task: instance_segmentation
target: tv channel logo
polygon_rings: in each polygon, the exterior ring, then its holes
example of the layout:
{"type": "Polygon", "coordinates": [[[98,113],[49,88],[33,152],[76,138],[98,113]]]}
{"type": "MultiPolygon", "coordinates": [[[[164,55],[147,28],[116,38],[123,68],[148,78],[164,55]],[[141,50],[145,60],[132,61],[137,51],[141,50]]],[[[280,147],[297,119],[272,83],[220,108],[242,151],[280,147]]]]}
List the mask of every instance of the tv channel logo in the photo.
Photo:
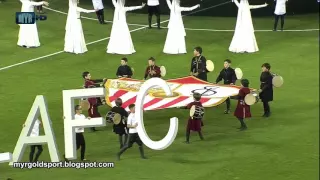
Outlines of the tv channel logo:
{"type": "Polygon", "coordinates": [[[47,20],[47,16],[43,15],[37,15],[33,12],[16,12],[16,24],[36,24],[34,23],[38,20],[43,21],[47,20]]]}

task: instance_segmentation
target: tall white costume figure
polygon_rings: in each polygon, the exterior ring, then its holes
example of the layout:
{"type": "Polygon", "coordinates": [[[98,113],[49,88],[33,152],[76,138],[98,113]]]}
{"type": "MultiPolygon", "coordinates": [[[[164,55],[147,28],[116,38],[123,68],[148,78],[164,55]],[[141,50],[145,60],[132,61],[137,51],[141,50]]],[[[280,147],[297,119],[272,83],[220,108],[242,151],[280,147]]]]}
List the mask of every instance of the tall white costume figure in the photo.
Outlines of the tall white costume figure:
{"type": "MultiPolygon", "coordinates": [[[[30,47],[39,47],[40,45],[37,27],[36,23],[32,24],[20,24],[20,28],[19,32],[17,45],[29,48],[30,47]]],[[[40,2],[35,2],[28,0],[20,0],[20,1],[22,4],[21,12],[34,12],[34,6],[39,6],[44,5],[48,6],[50,4],[44,1],[40,2]]]]}
{"type": "Polygon", "coordinates": [[[240,0],[239,4],[238,0],[234,0],[234,2],[238,8],[238,14],[237,19],[236,26],[233,38],[229,48],[229,51],[237,53],[242,53],[246,52],[251,53],[259,51],[254,32],[254,29],[252,21],[251,13],[250,9],[255,9],[265,7],[267,6],[267,4],[261,5],[249,5],[248,0],[240,0]]]}
{"type": "Polygon", "coordinates": [[[168,26],[168,31],[166,41],[164,47],[163,52],[169,54],[182,54],[187,53],[186,49],[185,38],[186,34],[182,18],[181,11],[191,11],[201,6],[199,4],[192,7],[180,7],[180,0],[173,0],[171,4],[170,0],[166,0],[169,8],[171,10],[169,23],[168,26]]]}
{"type": "Polygon", "coordinates": [[[144,2],[141,6],[127,7],[125,7],[125,0],[112,0],[115,9],[112,28],[109,42],[107,48],[107,53],[114,54],[120,54],[125,55],[132,54],[136,52],[132,41],[131,36],[126,20],[126,13],[127,11],[131,11],[139,9],[141,9],[145,6],[144,2]]]}
{"type": "Polygon", "coordinates": [[[79,54],[83,53],[87,51],[87,49],[84,37],[81,20],[80,19],[80,12],[89,13],[95,12],[95,10],[88,10],[81,8],[77,6],[78,2],[77,0],[69,0],[69,8],[66,25],[65,30],[66,30],[65,37],[64,51],[72,53],[79,54]]]}

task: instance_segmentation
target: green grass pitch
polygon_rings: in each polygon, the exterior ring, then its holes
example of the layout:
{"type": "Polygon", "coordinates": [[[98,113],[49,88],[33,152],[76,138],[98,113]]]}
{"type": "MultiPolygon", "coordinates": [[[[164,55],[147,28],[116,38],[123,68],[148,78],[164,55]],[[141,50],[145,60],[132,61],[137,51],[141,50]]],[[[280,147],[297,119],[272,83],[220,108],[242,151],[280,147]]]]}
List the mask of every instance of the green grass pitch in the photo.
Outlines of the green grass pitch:
{"type": "MultiPolygon", "coordinates": [[[[245,78],[249,79],[253,88],[259,88],[260,65],[268,61],[272,66],[272,71],[283,76],[285,81],[284,86],[274,90],[274,100],[271,104],[272,116],[266,120],[262,118],[262,104],[258,103],[252,107],[253,118],[247,121],[248,128],[247,132],[237,132],[239,123],[233,115],[224,115],[225,103],[218,107],[206,108],[204,132],[205,141],[200,141],[197,134],[192,134],[190,145],[182,143],[185,139],[185,127],[189,111],[174,109],[147,112],[144,116],[147,131],[153,140],[159,140],[166,134],[169,126],[169,118],[175,116],[179,117],[179,132],[173,144],[167,149],[160,151],[154,151],[146,148],[145,153],[149,160],[141,160],[136,145],[123,154],[122,160],[116,163],[114,169],[16,169],[9,167],[7,163],[0,165],[0,179],[28,180],[32,179],[47,180],[75,180],[86,179],[91,180],[110,179],[119,180],[123,179],[136,180],[144,179],[153,180],[165,179],[170,180],[287,180],[314,180],[319,179],[319,59],[319,31],[303,32],[255,32],[260,51],[253,54],[234,54],[227,51],[234,32],[187,31],[186,39],[188,52],[186,55],[164,55],[162,51],[168,29],[143,29],[131,33],[137,53],[128,56],[130,66],[135,67],[135,78],[142,80],[148,57],[155,56],[158,65],[165,65],[168,73],[165,79],[188,76],[193,47],[200,45],[204,50],[204,56],[214,61],[216,70],[208,75],[209,82],[214,82],[225,58],[231,58],[233,68],[239,67],[243,70],[245,78]]],[[[1,119],[0,132],[0,152],[13,152],[23,124],[28,114],[36,95],[43,95],[47,98],[49,111],[57,141],[58,147],[62,155],[64,150],[62,110],[62,90],[79,88],[83,83],[81,72],[89,70],[94,78],[115,78],[115,72],[122,56],[106,54],[107,39],[88,46],[88,52],[82,55],[62,53],[0,71],[1,82],[0,89],[0,115],[1,119]]],[[[15,22],[15,12],[19,12],[22,5],[18,2],[7,1],[0,4],[0,68],[57,52],[63,50],[66,16],[52,11],[46,11],[49,20],[38,23],[41,48],[31,49],[20,48],[16,45],[19,27],[15,22]]],[[[112,132],[112,126],[97,128],[101,131],[92,134],[88,129],[85,135],[87,145],[86,158],[92,161],[105,161],[112,162],[116,160],[115,155],[119,149],[117,136],[112,132]]],[[[185,28],[214,29],[234,29],[236,18],[186,16],[184,20],[185,28]]],[[[112,24],[101,25],[94,21],[82,19],[86,43],[109,37],[112,24]]],[[[318,29],[318,14],[287,16],[285,29],[318,29]]],[[[273,17],[253,17],[255,30],[271,30],[273,25],[273,17]]],[[[146,24],[146,15],[128,13],[128,23],[146,24]]],[[[67,12],[67,2],[51,0],[51,8],[67,12]]],[[[50,161],[46,145],[40,160],[50,161]]],[[[109,8],[105,14],[107,20],[112,20],[113,10],[109,8]]],[[[100,107],[101,114],[105,114],[110,107],[100,107]]],[[[24,160],[28,160],[29,147],[25,153],[24,160]]],[[[82,15],[96,18],[94,13],[82,15]]],[[[92,8],[89,4],[82,4],[81,7],[92,8]]],[[[140,26],[129,26],[132,31],[140,26]]],[[[232,100],[232,109],[234,110],[236,102],[232,100]]],[[[161,20],[167,20],[168,16],[163,15],[161,20]]]]}

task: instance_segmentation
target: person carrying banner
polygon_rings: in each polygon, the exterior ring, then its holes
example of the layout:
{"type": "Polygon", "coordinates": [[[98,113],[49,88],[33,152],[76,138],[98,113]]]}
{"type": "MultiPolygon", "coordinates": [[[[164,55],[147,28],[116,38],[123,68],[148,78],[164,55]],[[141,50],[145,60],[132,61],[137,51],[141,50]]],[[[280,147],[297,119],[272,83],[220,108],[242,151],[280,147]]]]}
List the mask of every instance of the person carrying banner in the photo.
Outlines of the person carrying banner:
{"type": "Polygon", "coordinates": [[[194,56],[191,62],[190,75],[193,76],[198,77],[196,78],[200,79],[204,81],[207,81],[207,76],[208,70],[206,68],[206,59],[203,55],[202,57],[202,48],[200,47],[195,47],[194,50],[194,56]]]}
{"type": "MultiPolygon", "coordinates": [[[[227,59],[224,62],[224,68],[220,71],[219,75],[216,80],[216,84],[218,84],[223,78],[225,86],[226,85],[234,85],[237,79],[234,69],[230,67],[231,65],[231,60],[227,59]]],[[[225,114],[229,114],[230,112],[230,98],[227,98],[226,101],[227,108],[224,112],[225,114]]]]}
{"type": "MultiPolygon", "coordinates": [[[[90,104],[88,111],[88,116],[91,118],[97,118],[101,117],[101,116],[98,110],[99,102],[98,103],[98,98],[94,97],[90,98],[88,98],[89,106],[90,104]]],[[[94,128],[96,127],[92,127],[90,128],[92,132],[98,131],[94,128]]],[[[91,85],[87,88],[92,88],[96,87],[93,85],[91,85]]]]}
{"type": "MultiPolygon", "coordinates": [[[[201,131],[201,126],[202,128],[203,124],[202,118],[196,117],[189,117],[188,122],[186,129],[186,139],[185,143],[189,144],[190,134],[191,131],[195,131],[198,132],[199,136],[201,140],[205,140],[204,139],[203,135],[201,131]]],[[[187,106],[183,107],[180,108],[184,109],[189,109],[193,106],[203,107],[201,101],[200,103],[201,95],[202,94],[196,93],[193,94],[194,102],[189,103],[187,106]]],[[[202,113],[204,112],[199,112],[202,113]]]]}
{"type": "MultiPolygon", "coordinates": [[[[91,79],[91,75],[90,72],[86,71],[87,72],[83,72],[82,75],[83,79],[85,80],[84,84],[84,88],[89,88],[89,86],[99,87],[103,87],[104,85],[104,83],[107,79],[106,78],[102,79],[91,79]]],[[[100,99],[100,97],[97,98],[98,104],[99,106],[105,103],[105,101],[100,99]]]]}
{"type": "Polygon", "coordinates": [[[127,65],[128,63],[128,59],[125,57],[121,59],[121,64],[118,68],[116,74],[117,77],[119,78],[123,78],[123,77],[127,78],[131,78],[133,74],[131,67],[127,65]]]}
{"type": "Polygon", "coordinates": [[[161,76],[161,71],[159,66],[155,65],[155,58],[151,57],[148,60],[148,64],[149,64],[145,71],[144,81],[145,80],[146,80],[148,76],[151,78],[156,77],[160,78],[161,76]]]}
{"type": "Polygon", "coordinates": [[[234,99],[238,99],[238,103],[236,109],[234,113],[234,116],[236,116],[240,122],[241,124],[240,131],[243,131],[247,129],[247,127],[244,121],[244,119],[252,117],[251,116],[250,106],[246,104],[244,100],[246,95],[251,93],[250,92],[249,85],[249,81],[246,79],[242,79],[241,82],[241,86],[242,86],[237,96],[233,96],[232,98],[234,99]]]}

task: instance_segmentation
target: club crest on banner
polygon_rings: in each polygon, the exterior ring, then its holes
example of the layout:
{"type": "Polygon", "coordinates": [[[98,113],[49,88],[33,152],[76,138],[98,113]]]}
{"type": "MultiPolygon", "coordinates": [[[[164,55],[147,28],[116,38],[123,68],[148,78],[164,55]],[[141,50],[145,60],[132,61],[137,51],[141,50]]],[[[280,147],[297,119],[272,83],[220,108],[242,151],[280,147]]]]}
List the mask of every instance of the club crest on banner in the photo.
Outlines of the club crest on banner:
{"type": "MultiPolygon", "coordinates": [[[[161,87],[153,87],[149,89],[145,99],[144,100],[144,110],[154,110],[170,108],[185,106],[194,100],[192,94],[196,92],[202,94],[201,101],[204,107],[209,107],[216,106],[224,102],[227,97],[233,96],[238,94],[240,87],[234,86],[212,84],[198,79],[192,76],[188,76],[190,77],[186,77],[175,79],[166,80],[166,82],[172,91],[171,95],[168,97],[161,87]]],[[[115,106],[115,101],[117,98],[121,98],[123,102],[123,107],[128,110],[129,104],[134,103],[136,99],[138,92],[145,81],[138,80],[126,78],[119,79],[110,79],[106,82],[105,86],[106,90],[106,101],[108,105],[112,107],[115,106]]]]}

